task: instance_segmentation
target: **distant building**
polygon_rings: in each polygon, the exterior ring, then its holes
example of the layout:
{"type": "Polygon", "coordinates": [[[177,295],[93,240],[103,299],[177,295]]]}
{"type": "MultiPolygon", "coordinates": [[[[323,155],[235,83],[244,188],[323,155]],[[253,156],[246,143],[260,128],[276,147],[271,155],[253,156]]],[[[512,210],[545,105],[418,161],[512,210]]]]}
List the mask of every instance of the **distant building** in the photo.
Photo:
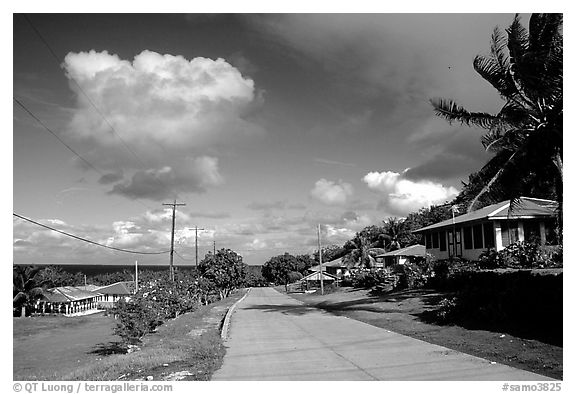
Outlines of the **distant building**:
{"type": "Polygon", "coordinates": [[[320,284],[321,278],[325,285],[334,283],[338,281],[337,277],[333,275],[323,271],[321,276],[319,271],[310,274],[302,278],[299,282],[305,283],[306,289],[320,288],[320,284]]]}
{"type": "Polygon", "coordinates": [[[108,309],[114,307],[120,299],[128,300],[134,295],[135,291],[135,281],[122,281],[110,285],[98,287],[94,291],[100,294],[102,294],[102,298],[98,306],[101,309],[108,309]]]}
{"type": "Polygon", "coordinates": [[[413,245],[408,247],[392,251],[376,256],[377,259],[382,259],[384,263],[384,267],[388,267],[399,264],[401,265],[409,262],[413,262],[418,259],[423,259],[426,255],[426,246],[422,245],[413,245]]]}
{"type": "MultiPolygon", "coordinates": [[[[348,267],[342,262],[342,258],[339,258],[332,261],[328,262],[322,264],[322,270],[327,273],[342,280],[343,277],[351,276],[348,267]]],[[[320,266],[316,265],[308,269],[311,273],[320,271],[320,266]]]]}
{"type": "Polygon", "coordinates": [[[34,313],[51,314],[60,314],[68,316],[87,314],[96,312],[103,295],[97,292],[89,291],[78,287],[68,286],[62,286],[43,291],[41,298],[34,304],[34,313]]]}
{"type": "Polygon", "coordinates": [[[413,231],[415,233],[424,235],[426,251],[438,259],[447,259],[453,256],[461,257],[470,260],[477,260],[480,254],[487,249],[492,248],[498,251],[513,243],[520,241],[527,241],[538,242],[542,244],[556,244],[557,240],[554,232],[556,211],[558,205],[555,201],[525,197],[521,197],[518,206],[510,207],[510,201],[503,201],[460,216],[413,231]]]}

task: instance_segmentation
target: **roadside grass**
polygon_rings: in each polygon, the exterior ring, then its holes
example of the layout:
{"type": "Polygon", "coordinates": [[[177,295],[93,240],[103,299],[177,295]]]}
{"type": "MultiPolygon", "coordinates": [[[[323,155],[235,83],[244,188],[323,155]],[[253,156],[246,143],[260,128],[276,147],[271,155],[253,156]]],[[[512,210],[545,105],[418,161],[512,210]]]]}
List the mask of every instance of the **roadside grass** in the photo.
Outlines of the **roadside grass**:
{"type": "MultiPolygon", "coordinates": [[[[323,295],[315,293],[308,294],[294,293],[287,294],[309,306],[316,307],[339,316],[344,316],[411,337],[500,363],[540,374],[557,379],[563,379],[563,347],[528,338],[523,338],[500,332],[467,328],[456,325],[441,325],[431,322],[427,317],[439,307],[439,302],[450,294],[427,289],[399,291],[382,295],[375,295],[364,289],[339,288],[331,293],[323,295]]],[[[279,287],[275,289],[285,294],[285,289],[279,287]]]]}
{"type": "MultiPolygon", "coordinates": [[[[186,371],[184,380],[209,380],[214,372],[221,366],[225,352],[220,336],[220,326],[228,308],[244,294],[245,290],[239,290],[224,300],[205,306],[201,306],[195,311],[187,313],[167,322],[158,328],[156,332],[145,336],[139,350],[125,354],[120,354],[119,338],[115,337],[106,342],[93,344],[87,353],[87,362],[80,363],[74,368],[64,368],[42,376],[39,380],[83,380],[88,381],[113,380],[142,380],[152,375],[154,380],[165,380],[171,373],[186,371]]],[[[42,321],[38,327],[44,327],[47,323],[42,321]]],[[[31,326],[28,331],[34,331],[31,326]]]]}

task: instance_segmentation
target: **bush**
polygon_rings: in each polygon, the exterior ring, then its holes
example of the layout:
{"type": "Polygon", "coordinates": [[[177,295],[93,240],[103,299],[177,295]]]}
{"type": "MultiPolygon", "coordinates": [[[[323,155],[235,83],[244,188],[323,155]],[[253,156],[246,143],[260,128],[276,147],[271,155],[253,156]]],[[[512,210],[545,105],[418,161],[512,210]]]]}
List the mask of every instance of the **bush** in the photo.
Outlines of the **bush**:
{"type": "Polygon", "coordinates": [[[200,300],[198,294],[198,284],[183,280],[172,281],[164,278],[142,284],[138,292],[128,300],[120,300],[116,306],[114,312],[117,317],[117,324],[113,332],[122,338],[125,345],[133,344],[139,342],[143,336],[152,331],[165,321],[176,317],[195,308],[200,300]]]}
{"type": "Polygon", "coordinates": [[[401,265],[397,265],[392,268],[394,274],[398,275],[399,280],[395,287],[401,289],[409,289],[423,287],[427,283],[428,277],[424,272],[422,268],[418,264],[412,263],[406,263],[401,265]]]}
{"type": "Polygon", "coordinates": [[[446,298],[442,299],[439,303],[439,308],[434,312],[437,322],[442,324],[446,324],[451,322],[455,320],[458,313],[458,301],[456,297],[452,297],[450,298],[446,298]]]}
{"type": "Polygon", "coordinates": [[[537,243],[523,242],[517,242],[508,246],[504,249],[498,252],[493,249],[482,252],[479,258],[479,266],[484,269],[507,268],[539,268],[562,267],[562,246],[543,246],[537,243]]]}
{"type": "Polygon", "coordinates": [[[353,287],[360,288],[364,288],[368,289],[373,288],[378,292],[387,292],[392,290],[397,287],[399,280],[399,276],[391,273],[386,270],[370,269],[372,270],[363,270],[352,274],[350,279],[353,287]]]}

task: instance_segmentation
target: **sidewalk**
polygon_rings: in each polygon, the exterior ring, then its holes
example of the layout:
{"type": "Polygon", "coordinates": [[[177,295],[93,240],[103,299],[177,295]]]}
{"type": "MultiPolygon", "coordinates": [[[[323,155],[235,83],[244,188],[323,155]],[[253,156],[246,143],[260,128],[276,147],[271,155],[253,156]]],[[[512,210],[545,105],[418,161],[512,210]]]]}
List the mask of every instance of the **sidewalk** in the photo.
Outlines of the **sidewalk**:
{"type": "Polygon", "coordinates": [[[254,288],[247,298],[238,305],[232,318],[226,354],[222,368],[214,374],[213,380],[294,380],[298,381],[319,380],[341,381],[358,380],[384,380],[407,381],[420,380],[443,381],[496,381],[544,381],[550,378],[485,360],[395,333],[354,320],[332,315],[312,307],[306,307],[298,301],[269,288],[254,288]]]}

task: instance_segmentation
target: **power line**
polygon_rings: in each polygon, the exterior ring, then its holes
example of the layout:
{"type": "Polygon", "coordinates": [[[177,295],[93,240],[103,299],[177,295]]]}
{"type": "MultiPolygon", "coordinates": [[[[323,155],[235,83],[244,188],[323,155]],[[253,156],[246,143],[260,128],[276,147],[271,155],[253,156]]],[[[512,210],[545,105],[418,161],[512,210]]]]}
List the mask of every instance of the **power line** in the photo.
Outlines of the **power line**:
{"type": "MultiPolygon", "coordinates": [[[[47,131],[52,135],[62,144],[81,160],[90,168],[102,176],[105,174],[93,165],[93,164],[83,157],[75,150],[69,145],[52,130],[43,122],[17,98],[13,97],[13,100],[31,117],[47,131]]],[[[135,200],[146,208],[152,210],[153,208],[147,205],[138,199],[135,200]]]]}
{"type": "Polygon", "coordinates": [[[20,101],[17,98],[13,97],[13,99],[23,110],[46,130],[51,134],[62,144],[75,155],[85,163],[85,164],[98,173],[103,176],[104,174],[93,165],[89,161],[84,158],[63,140],[53,131],[45,124],[35,115],[20,101]]]}
{"type": "Polygon", "coordinates": [[[33,220],[17,214],[13,212],[13,216],[14,216],[39,226],[62,234],[76,239],[85,242],[98,246],[113,250],[127,253],[147,255],[156,255],[168,253],[171,251],[151,252],[145,252],[129,250],[113,247],[89,240],[88,239],[71,234],[54,228],[40,223],[33,220]]]}
{"type": "MultiPolygon", "coordinates": [[[[69,78],[83,95],[101,118],[103,119],[113,133],[121,142],[125,149],[131,153],[141,166],[145,167],[144,163],[137,154],[133,151],[108,120],[103,113],[76,80],[70,75],[69,78]]],[[[61,65],[61,61],[47,41],[26,14],[22,14],[24,18],[48,50],[60,68],[61,65]]],[[[177,191],[170,188],[158,178],[153,178],[164,187],[173,191],[176,198],[180,197],[179,196],[177,191]]],[[[167,152],[162,145],[158,144],[165,152],[167,152]]]]}

